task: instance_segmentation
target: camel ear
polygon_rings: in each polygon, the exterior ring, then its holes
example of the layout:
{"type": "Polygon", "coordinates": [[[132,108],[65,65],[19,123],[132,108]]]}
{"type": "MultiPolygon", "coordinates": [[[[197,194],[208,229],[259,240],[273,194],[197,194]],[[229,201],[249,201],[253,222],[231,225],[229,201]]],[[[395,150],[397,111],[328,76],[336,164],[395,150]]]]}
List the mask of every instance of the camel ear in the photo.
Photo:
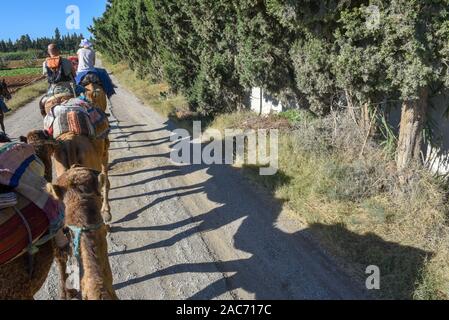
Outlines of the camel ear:
{"type": "Polygon", "coordinates": [[[56,200],[62,200],[64,196],[65,190],[64,188],[58,185],[47,183],[47,184],[46,188],[48,193],[53,196],[56,200]]]}

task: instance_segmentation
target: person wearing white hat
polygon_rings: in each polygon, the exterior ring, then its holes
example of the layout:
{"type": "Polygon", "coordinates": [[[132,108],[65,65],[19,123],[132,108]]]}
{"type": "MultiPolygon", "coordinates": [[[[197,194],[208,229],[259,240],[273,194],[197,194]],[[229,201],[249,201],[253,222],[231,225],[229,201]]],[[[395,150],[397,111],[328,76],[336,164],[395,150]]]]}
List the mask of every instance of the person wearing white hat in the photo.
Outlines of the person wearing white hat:
{"type": "Polygon", "coordinates": [[[92,48],[92,44],[89,40],[85,39],[83,39],[80,44],[81,49],[79,49],[77,53],[79,62],[77,71],[78,73],[88,71],[94,71],[95,69],[96,56],[95,52],[92,48]]]}

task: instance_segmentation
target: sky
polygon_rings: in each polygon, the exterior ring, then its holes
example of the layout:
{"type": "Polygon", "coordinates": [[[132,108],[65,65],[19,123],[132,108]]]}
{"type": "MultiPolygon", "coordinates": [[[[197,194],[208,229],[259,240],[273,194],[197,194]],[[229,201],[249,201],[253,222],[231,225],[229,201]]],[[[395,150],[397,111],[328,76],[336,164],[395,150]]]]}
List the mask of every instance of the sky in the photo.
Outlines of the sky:
{"type": "Polygon", "coordinates": [[[29,34],[32,39],[37,37],[50,36],[54,35],[54,30],[58,27],[62,34],[73,33],[81,33],[86,37],[91,36],[87,29],[92,23],[94,17],[100,17],[105,10],[107,0],[10,0],[1,2],[0,33],[0,39],[6,40],[10,38],[14,41],[24,34],[29,34]],[[69,30],[66,25],[66,20],[70,17],[66,12],[67,7],[73,5],[79,7],[80,17],[80,30],[73,29],[69,30]]]}

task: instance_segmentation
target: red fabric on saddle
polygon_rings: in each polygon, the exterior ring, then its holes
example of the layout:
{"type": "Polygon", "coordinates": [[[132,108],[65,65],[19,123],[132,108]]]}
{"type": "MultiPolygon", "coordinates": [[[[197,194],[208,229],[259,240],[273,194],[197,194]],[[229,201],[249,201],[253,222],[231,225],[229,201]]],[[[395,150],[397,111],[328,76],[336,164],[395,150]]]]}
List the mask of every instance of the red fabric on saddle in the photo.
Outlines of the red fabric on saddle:
{"type": "MultiPolygon", "coordinates": [[[[28,232],[24,223],[18,214],[14,214],[10,219],[0,225],[0,265],[4,264],[19,256],[24,253],[30,244],[29,239],[28,232]]],[[[49,222],[45,213],[33,203],[30,204],[20,210],[20,211],[27,221],[31,229],[33,242],[37,240],[47,232],[49,228],[49,222]]]]}

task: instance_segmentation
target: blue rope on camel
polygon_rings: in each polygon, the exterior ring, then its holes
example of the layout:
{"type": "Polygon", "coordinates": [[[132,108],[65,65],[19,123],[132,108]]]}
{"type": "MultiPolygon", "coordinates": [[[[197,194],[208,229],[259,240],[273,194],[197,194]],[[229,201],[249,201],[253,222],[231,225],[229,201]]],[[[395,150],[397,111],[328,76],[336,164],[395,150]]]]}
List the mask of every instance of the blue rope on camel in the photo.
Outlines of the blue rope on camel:
{"type": "Polygon", "coordinates": [[[80,247],[81,237],[83,233],[85,233],[99,230],[100,228],[104,226],[103,222],[96,225],[86,227],[68,226],[68,227],[73,233],[73,248],[74,254],[77,259],[80,258],[80,247]]]}

